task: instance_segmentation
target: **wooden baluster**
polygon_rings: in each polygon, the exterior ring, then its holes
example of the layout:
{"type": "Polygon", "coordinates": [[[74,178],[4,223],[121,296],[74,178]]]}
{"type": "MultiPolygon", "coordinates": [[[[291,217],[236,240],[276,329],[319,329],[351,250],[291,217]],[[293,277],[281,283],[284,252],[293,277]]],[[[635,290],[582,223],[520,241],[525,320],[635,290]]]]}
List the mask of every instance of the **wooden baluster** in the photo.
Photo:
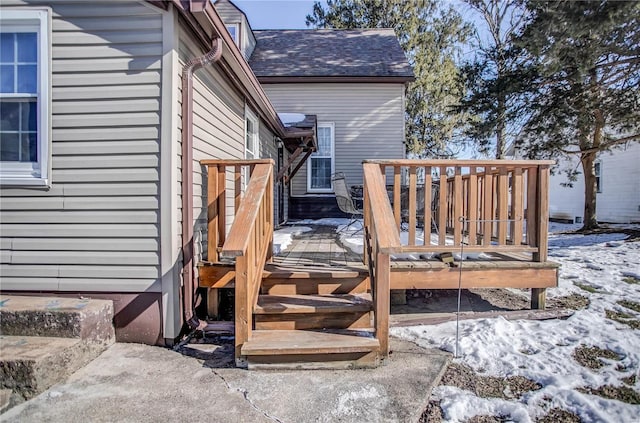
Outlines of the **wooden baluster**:
{"type": "MultiPolygon", "coordinates": [[[[373,234],[373,230],[371,220],[371,207],[366,178],[365,178],[363,182],[363,212],[364,216],[363,217],[365,229],[363,235],[364,239],[363,250],[363,263],[367,266],[369,262],[368,255],[368,248],[370,248],[370,241],[373,234]]],[[[384,177],[384,170],[383,172],[383,179],[384,177]]]]}
{"type": "Polygon", "coordinates": [[[393,191],[394,205],[394,215],[397,227],[400,232],[401,228],[401,192],[401,167],[396,165],[393,169],[394,169],[394,187],[393,191]]]}
{"type": "Polygon", "coordinates": [[[506,167],[500,167],[498,177],[497,197],[498,217],[498,245],[506,245],[507,231],[509,225],[508,218],[508,196],[509,192],[508,185],[508,175],[506,167]]]}
{"type": "Polygon", "coordinates": [[[493,215],[492,217],[493,209],[493,177],[490,167],[485,167],[484,184],[483,190],[484,200],[483,215],[482,219],[484,220],[483,225],[484,228],[483,233],[483,245],[487,246],[491,245],[492,233],[493,232],[492,225],[493,215]]]}
{"type": "Polygon", "coordinates": [[[409,239],[408,244],[414,246],[416,245],[416,219],[417,201],[416,197],[417,193],[417,179],[416,170],[417,170],[415,166],[409,166],[409,199],[408,203],[409,221],[409,239]]]}
{"type": "Polygon", "coordinates": [[[527,224],[526,232],[527,236],[527,244],[532,247],[538,247],[538,241],[536,237],[538,224],[538,217],[536,213],[537,209],[537,167],[531,167],[527,169],[527,224]]]}
{"type": "Polygon", "coordinates": [[[234,216],[239,211],[240,204],[242,197],[242,166],[238,165],[236,167],[235,165],[234,180],[234,216]]]}
{"type": "Polygon", "coordinates": [[[218,175],[218,211],[219,215],[218,220],[218,246],[216,250],[223,245],[226,239],[226,212],[227,214],[226,205],[226,168],[224,165],[220,165],[218,175]]]}
{"type": "Polygon", "coordinates": [[[517,246],[521,245],[522,241],[524,227],[523,206],[524,199],[523,196],[523,173],[521,168],[516,168],[513,173],[512,190],[512,217],[515,221],[513,222],[511,238],[513,245],[517,246]]]}
{"type": "Polygon", "coordinates": [[[478,211],[478,189],[477,170],[474,166],[470,167],[470,172],[468,180],[469,193],[468,198],[468,241],[469,245],[477,245],[477,223],[476,221],[478,217],[477,213],[478,211]]]}
{"type": "Polygon", "coordinates": [[[440,166],[440,181],[439,188],[440,186],[439,199],[439,240],[438,244],[442,246],[446,245],[447,217],[448,211],[448,201],[447,186],[448,184],[446,170],[446,166],[440,166]]]}
{"type": "Polygon", "coordinates": [[[461,169],[461,166],[456,166],[455,169],[453,189],[453,217],[452,215],[454,234],[454,245],[459,246],[462,241],[462,234],[463,222],[459,221],[463,214],[463,193],[461,169]]]}
{"type": "Polygon", "coordinates": [[[219,217],[218,200],[218,167],[215,165],[209,165],[208,168],[207,191],[207,218],[208,222],[207,227],[207,260],[210,262],[218,262],[218,221],[219,217]]]}
{"type": "Polygon", "coordinates": [[[424,197],[424,245],[431,245],[431,227],[432,211],[431,207],[432,197],[432,184],[431,167],[425,167],[425,175],[424,182],[425,180],[424,197]]]}
{"type": "Polygon", "coordinates": [[[274,176],[273,171],[269,177],[269,181],[267,190],[266,194],[267,198],[268,226],[267,231],[267,235],[270,239],[268,247],[266,261],[270,264],[273,260],[273,233],[275,228],[274,215],[274,176]]]}

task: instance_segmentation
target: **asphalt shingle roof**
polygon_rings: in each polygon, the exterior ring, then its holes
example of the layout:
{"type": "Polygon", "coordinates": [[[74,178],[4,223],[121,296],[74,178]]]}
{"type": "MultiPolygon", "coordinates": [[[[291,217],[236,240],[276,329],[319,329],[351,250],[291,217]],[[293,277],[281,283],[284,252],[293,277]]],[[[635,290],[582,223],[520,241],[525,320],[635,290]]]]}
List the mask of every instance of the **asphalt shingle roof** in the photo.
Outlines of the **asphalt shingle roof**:
{"type": "Polygon", "coordinates": [[[393,29],[357,29],[353,30],[258,30],[254,32],[257,43],[249,62],[255,74],[259,77],[386,77],[413,78],[413,72],[400,46],[393,29]]]}

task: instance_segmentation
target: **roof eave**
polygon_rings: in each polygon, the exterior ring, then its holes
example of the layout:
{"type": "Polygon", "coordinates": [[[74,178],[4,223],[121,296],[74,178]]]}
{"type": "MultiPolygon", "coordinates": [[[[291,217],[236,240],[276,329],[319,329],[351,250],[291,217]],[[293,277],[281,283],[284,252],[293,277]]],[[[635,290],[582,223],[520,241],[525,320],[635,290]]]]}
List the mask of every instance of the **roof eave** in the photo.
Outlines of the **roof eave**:
{"type": "Polygon", "coordinates": [[[404,84],[415,81],[415,76],[258,76],[258,81],[262,84],[302,83],[387,83],[404,84]]]}
{"type": "Polygon", "coordinates": [[[219,37],[223,39],[226,51],[222,55],[236,72],[240,83],[257,108],[256,112],[260,115],[277,137],[285,137],[285,127],[278,117],[274,107],[269,100],[260,83],[243,56],[239,48],[232,39],[219,15],[210,1],[206,0],[172,0],[177,9],[182,13],[194,17],[186,21],[192,26],[197,26],[201,28],[193,28],[196,33],[210,39],[204,41],[210,44],[213,38],[219,37]]]}

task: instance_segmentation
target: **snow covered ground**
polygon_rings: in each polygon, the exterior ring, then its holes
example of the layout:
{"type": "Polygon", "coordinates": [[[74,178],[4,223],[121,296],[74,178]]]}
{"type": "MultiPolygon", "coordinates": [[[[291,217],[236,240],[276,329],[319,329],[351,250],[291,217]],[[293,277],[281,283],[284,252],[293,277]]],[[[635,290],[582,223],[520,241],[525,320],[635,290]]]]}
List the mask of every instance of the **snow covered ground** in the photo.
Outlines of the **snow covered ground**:
{"type": "MultiPolygon", "coordinates": [[[[585,422],[640,422],[640,406],[581,392],[575,388],[597,388],[604,385],[623,386],[622,378],[636,375],[632,388],[640,391],[640,331],[605,317],[606,310],[630,315],[638,319],[640,314],[618,303],[622,300],[640,302],[640,283],[628,283],[640,280],[640,242],[623,242],[627,235],[621,234],[582,235],[551,233],[549,240],[549,258],[561,264],[559,287],[547,291],[550,298],[576,293],[589,297],[590,305],[566,320],[531,321],[527,320],[508,321],[502,318],[460,321],[460,355],[455,361],[466,364],[482,375],[499,377],[524,376],[542,385],[540,390],[528,392],[518,399],[508,400],[478,397],[472,392],[449,386],[438,386],[434,392],[434,399],[439,400],[445,420],[452,422],[464,421],[479,415],[505,416],[508,421],[532,422],[554,407],[573,412],[585,422]],[[581,365],[572,357],[576,348],[583,345],[612,350],[620,356],[620,360],[601,359],[606,365],[595,371],[581,365]]],[[[429,326],[418,326],[392,329],[392,335],[413,341],[425,347],[434,347],[453,352],[455,348],[455,322],[429,326]]],[[[572,229],[567,225],[553,225],[551,230],[572,229]]]]}
{"type": "MultiPolygon", "coordinates": [[[[640,422],[640,406],[587,393],[582,388],[597,388],[605,385],[624,386],[623,377],[635,392],[640,391],[640,330],[606,317],[606,313],[621,313],[637,323],[640,313],[619,303],[625,301],[640,303],[640,242],[624,242],[626,235],[620,233],[591,235],[556,233],[578,228],[570,225],[550,224],[549,258],[561,264],[559,287],[547,290],[550,298],[576,294],[588,297],[590,304],[566,320],[548,320],[544,321],[493,319],[464,320],[460,322],[459,356],[454,362],[464,363],[483,376],[507,377],[523,376],[540,384],[542,388],[511,400],[478,397],[473,392],[450,386],[439,386],[434,390],[433,399],[440,402],[445,422],[463,422],[475,416],[502,416],[503,421],[533,422],[556,407],[578,415],[583,422],[640,422]],[[577,347],[592,346],[614,351],[620,360],[601,358],[603,365],[600,369],[591,369],[579,364],[573,356],[577,347]]],[[[391,334],[426,347],[436,347],[453,353],[455,349],[455,321],[438,325],[392,328],[391,334]]],[[[323,224],[337,226],[343,244],[358,253],[362,251],[362,233],[358,222],[345,232],[346,219],[324,219],[317,221],[301,221],[301,225],[323,224]]]]}

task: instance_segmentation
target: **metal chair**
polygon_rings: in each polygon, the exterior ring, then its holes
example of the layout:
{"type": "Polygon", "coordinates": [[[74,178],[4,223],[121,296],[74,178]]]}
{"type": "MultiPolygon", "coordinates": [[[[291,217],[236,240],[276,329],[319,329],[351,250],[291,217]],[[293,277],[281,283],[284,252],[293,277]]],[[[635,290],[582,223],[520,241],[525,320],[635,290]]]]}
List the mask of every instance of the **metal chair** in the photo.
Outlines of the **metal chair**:
{"type": "MultiPolygon", "coordinates": [[[[349,224],[340,231],[341,232],[346,230],[358,221],[358,217],[363,216],[364,214],[362,209],[358,209],[353,199],[347,186],[345,174],[341,172],[332,175],[332,179],[334,191],[337,203],[340,210],[348,215],[351,220],[349,224]]],[[[356,233],[360,232],[364,228],[360,228],[356,233]]]]}

